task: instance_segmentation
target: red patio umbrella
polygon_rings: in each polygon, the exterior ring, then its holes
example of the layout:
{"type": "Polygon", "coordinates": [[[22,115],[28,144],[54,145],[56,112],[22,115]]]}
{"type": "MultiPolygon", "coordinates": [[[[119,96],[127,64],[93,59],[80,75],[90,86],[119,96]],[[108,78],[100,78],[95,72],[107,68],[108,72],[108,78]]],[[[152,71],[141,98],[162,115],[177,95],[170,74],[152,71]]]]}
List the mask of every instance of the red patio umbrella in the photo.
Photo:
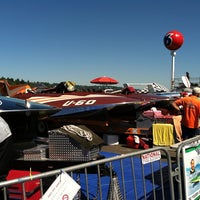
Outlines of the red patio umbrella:
{"type": "Polygon", "coordinates": [[[94,79],[90,81],[90,83],[101,84],[118,84],[118,81],[110,77],[104,76],[100,77],[94,79]]]}

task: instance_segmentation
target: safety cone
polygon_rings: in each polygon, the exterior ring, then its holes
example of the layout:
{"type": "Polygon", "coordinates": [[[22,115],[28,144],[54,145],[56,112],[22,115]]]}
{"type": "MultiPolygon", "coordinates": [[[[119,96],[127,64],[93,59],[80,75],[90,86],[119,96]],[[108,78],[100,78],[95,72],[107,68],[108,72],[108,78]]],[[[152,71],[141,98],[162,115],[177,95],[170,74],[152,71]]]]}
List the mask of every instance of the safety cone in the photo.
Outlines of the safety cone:
{"type": "Polygon", "coordinates": [[[107,200],[123,200],[122,194],[121,193],[119,184],[117,175],[114,171],[113,174],[111,176],[109,187],[108,193],[107,200]]]}

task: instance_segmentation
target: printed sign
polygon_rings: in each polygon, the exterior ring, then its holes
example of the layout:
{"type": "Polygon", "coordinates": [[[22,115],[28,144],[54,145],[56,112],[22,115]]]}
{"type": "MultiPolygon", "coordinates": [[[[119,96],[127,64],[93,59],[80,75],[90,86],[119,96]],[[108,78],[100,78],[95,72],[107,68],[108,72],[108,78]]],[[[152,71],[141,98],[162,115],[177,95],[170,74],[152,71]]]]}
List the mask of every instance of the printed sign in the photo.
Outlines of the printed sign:
{"type": "Polygon", "coordinates": [[[193,200],[200,199],[200,144],[198,143],[194,144],[192,144],[185,147],[183,147],[183,164],[184,177],[185,195],[186,196],[185,199],[188,200],[193,200]]]}
{"type": "Polygon", "coordinates": [[[74,182],[74,179],[66,173],[64,172],[62,172],[51,185],[44,195],[39,199],[42,200],[73,200],[73,199],[76,195],[80,189],[80,184],[79,186],[75,180],[74,182]]]}
{"type": "Polygon", "coordinates": [[[161,159],[161,152],[159,151],[155,151],[141,155],[142,163],[143,164],[145,164],[156,161],[161,159]]]}

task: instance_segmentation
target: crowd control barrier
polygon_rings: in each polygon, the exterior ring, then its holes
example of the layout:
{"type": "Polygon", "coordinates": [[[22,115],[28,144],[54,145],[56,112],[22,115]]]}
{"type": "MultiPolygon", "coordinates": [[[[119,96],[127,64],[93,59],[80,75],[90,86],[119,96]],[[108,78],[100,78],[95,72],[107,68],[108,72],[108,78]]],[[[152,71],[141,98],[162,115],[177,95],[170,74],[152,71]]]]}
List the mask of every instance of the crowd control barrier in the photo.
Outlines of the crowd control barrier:
{"type": "Polygon", "coordinates": [[[179,144],[176,151],[176,163],[177,165],[174,171],[175,182],[178,186],[177,193],[178,191],[178,200],[195,200],[200,199],[200,136],[196,136],[196,137],[187,140],[179,144]]]}
{"type": "MultiPolygon", "coordinates": [[[[98,200],[119,200],[117,199],[124,200],[161,199],[174,200],[174,173],[172,168],[170,155],[166,148],[160,147],[149,149],[126,154],[118,155],[106,152],[102,152],[105,158],[76,165],[60,169],[37,174],[33,174],[8,181],[0,182],[0,186],[4,191],[4,200],[11,198],[9,189],[14,185],[21,185],[21,199],[31,199],[31,196],[27,196],[26,186],[28,182],[39,180],[39,193],[41,197],[45,195],[58,177],[65,172],[80,186],[80,189],[73,198],[75,200],[82,199],[92,200],[90,199],[98,200]]],[[[67,196],[63,196],[63,199],[70,199],[68,194],[64,194],[67,196]]],[[[56,192],[52,190],[50,196],[56,192]]],[[[57,193],[62,193],[63,192],[58,190],[57,193]]]]}

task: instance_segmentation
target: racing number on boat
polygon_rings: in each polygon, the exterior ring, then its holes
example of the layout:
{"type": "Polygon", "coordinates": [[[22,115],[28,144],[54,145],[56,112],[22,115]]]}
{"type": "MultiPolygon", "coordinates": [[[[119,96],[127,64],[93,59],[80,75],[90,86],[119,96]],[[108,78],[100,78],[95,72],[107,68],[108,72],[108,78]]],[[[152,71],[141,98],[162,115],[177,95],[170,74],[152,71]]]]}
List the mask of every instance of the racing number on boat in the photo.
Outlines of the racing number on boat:
{"type": "Polygon", "coordinates": [[[95,103],[97,101],[95,100],[91,100],[93,99],[89,100],[83,100],[73,101],[75,100],[65,102],[63,105],[63,107],[66,106],[74,105],[75,106],[87,105],[91,105],[95,103]]]}

